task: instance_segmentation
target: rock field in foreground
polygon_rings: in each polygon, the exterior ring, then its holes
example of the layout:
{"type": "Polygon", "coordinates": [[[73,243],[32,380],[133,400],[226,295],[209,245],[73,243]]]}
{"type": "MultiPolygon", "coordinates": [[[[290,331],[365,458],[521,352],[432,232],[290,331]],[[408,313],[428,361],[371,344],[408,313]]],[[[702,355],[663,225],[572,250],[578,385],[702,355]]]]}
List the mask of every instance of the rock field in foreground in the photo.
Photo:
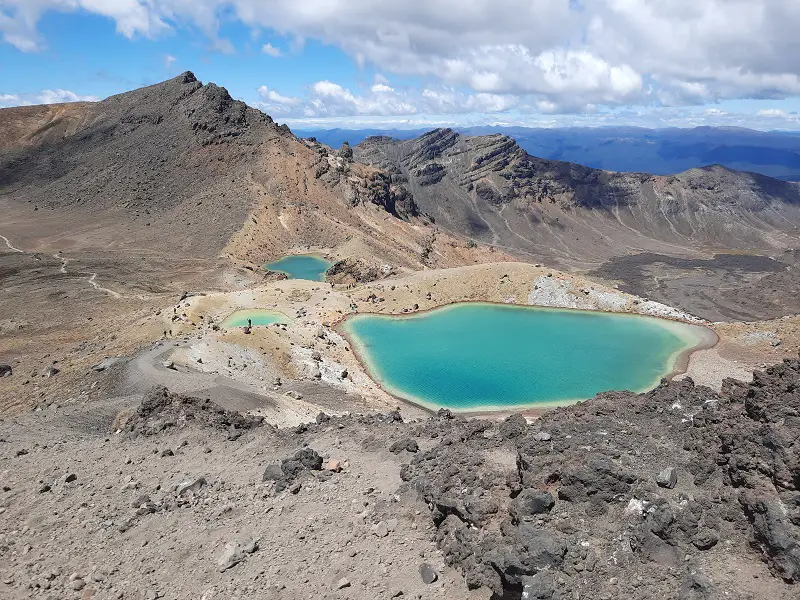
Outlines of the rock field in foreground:
{"type": "Polygon", "coordinates": [[[425,421],[403,422],[400,412],[342,417],[319,416],[316,423],[285,431],[198,399],[185,398],[156,387],[141,400],[121,397],[84,406],[53,408],[0,422],[0,595],[4,598],[411,598],[640,599],[797,598],[800,572],[800,361],[788,360],[757,374],[751,385],[728,381],[719,395],[688,381],[665,383],[648,394],[606,393],[586,403],[554,410],[532,424],[517,416],[501,421],[455,417],[445,410],[425,421]]]}

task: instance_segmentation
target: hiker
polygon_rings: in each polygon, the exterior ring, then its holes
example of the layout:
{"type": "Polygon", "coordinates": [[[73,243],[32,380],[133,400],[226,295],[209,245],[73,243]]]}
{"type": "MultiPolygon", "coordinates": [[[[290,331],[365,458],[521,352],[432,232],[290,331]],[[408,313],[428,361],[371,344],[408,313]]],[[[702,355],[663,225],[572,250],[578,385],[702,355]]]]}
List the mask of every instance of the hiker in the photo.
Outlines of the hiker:
{"type": "Polygon", "coordinates": [[[251,319],[248,318],[248,329],[252,327],[252,323],[251,319]]]}

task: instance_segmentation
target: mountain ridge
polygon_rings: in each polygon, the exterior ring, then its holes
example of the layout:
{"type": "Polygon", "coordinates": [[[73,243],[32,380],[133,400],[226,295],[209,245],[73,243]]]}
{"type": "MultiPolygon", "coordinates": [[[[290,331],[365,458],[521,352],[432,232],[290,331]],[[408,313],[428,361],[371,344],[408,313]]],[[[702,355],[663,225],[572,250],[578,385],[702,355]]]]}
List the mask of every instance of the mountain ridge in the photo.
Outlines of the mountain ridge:
{"type": "Polygon", "coordinates": [[[763,176],[710,166],[670,176],[604,171],[566,162],[543,159],[529,155],[511,138],[504,135],[466,136],[449,129],[438,129],[411,140],[392,140],[386,137],[369,138],[354,148],[354,158],[390,172],[393,179],[408,186],[422,212],[430,214],[441,227],[480,242],[532,252],[548,247],[550,257],[576,263],[598,257],[595,248],[587,247],[587,237],[601,244],[600,258],[626,255],[631,248],[643,250],[652,247],[652,242],[691,252],[712,248],[784,248],[789,242],[788,235],[796,235],[800,212],[800,185],[763,176]]]}
{"type": "MultiPolygon", "coordinates": [[[[718,163],[735,170],[756,172],[782,180],[800,180],[800,136],[791,131],[761,131],[743,128],[702,126],[693,128],[650,128],[630,126],[587,127],[583,126],[541,128],[500,125],[451,127],[464,135],[481,135],[500,132],[512,137],[530,154],[553,160],[562,160],[601,169],[622,172],[645,172],[663,175],[675,174],[689,169],[718,163]]],[[[311,136],[335,148],[346,140],[355,146],[373,134],[386,135],[399,139],[411,139],[431,130],[427,128],[405,130],[389,129],[314,130],[301,127],[294,131],[301,137],[311,136]]]]}

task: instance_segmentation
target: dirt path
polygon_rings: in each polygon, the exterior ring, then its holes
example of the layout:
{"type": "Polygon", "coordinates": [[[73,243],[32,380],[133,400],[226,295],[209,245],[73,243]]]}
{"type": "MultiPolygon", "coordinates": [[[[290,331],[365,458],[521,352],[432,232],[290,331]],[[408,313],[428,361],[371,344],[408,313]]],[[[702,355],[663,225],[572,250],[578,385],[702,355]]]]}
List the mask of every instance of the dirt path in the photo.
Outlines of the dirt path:
{"type": "MultiPolygon", "coordinates": [[[[121,294],[111,289],[100,286],[95,280],[98,274],[96,273],[91,273],[90,277],[86,279],[90,285],[97,290],[108,294],[118,299],[123,297],[121,294]]],[[[61,268],[64,268],[63,264],[61,268]]]]}
{"type": "Polygon", "coordinates": [[[173,353],[186,348],[186,343],[181,341],[161,341],[137,355],[125,364],[116,386],[116,394],[122,396],[140,396],[154,385],[164,386],[175,392],[211,400],[227,410],[256,413],[265,417],[270,423],[285,427],[293,427],[313,419],[321,411],[331,414],[340,414],[346,412],[365,411],[365,406],[361,398],[349,396],[322,383],[303,381],[284,381],[279,389],[270,391],[232,379],[216,372],[202,372],[180,363],[178,359],[173,362],[173,353]]]}
{"type": "Polygon", "coordinates": [[[11,251],[21,253],[25,253],[25,251],[20,249],[13,246],[9,240],[9,239],[2,235],[0,235],[0,236],[4,241],[6,245],[11,251]]]}

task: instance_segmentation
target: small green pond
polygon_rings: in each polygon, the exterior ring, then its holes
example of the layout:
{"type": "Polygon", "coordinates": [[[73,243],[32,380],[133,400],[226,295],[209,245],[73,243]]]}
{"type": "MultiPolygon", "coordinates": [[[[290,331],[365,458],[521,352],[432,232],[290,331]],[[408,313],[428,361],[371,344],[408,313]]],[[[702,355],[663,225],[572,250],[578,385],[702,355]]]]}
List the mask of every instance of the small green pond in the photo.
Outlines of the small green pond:
{"type": "Polygon", "coordinates": [[[289,279],[299,279],[315,281],[325,281],[325,277],[326,271],[334,264],[329,261],[314,255],[290,255],[282,258],[276,261],[265,264],[264,268],[268,270],[285,273],[289,279]]]}
{"type": "Polygon", "coordinates": [[[252,326],[265,326],[277,323],[288,323],[289,319],[285,315],[280,312],[262,309],[250,309],[246,310],[240,310],[233,313],[221,322],[221,327],[226,328],[247,327],[249,318],[252,322],[252,326]]]}
{"type": "Polygon", "coordinates": [[[342,326],[371,377],[392,395],[435,409],[442,407],[464,411],[499,410],[562,404],[590,398],[603,391],[616,390],[647,391],[674,370],[678,361],[694,348],[714,343],[715,334],[706,328],[644,316],[573,310],[478,303],[462,303],[411,316],[357,315],[346,320],[342,326]]]}

